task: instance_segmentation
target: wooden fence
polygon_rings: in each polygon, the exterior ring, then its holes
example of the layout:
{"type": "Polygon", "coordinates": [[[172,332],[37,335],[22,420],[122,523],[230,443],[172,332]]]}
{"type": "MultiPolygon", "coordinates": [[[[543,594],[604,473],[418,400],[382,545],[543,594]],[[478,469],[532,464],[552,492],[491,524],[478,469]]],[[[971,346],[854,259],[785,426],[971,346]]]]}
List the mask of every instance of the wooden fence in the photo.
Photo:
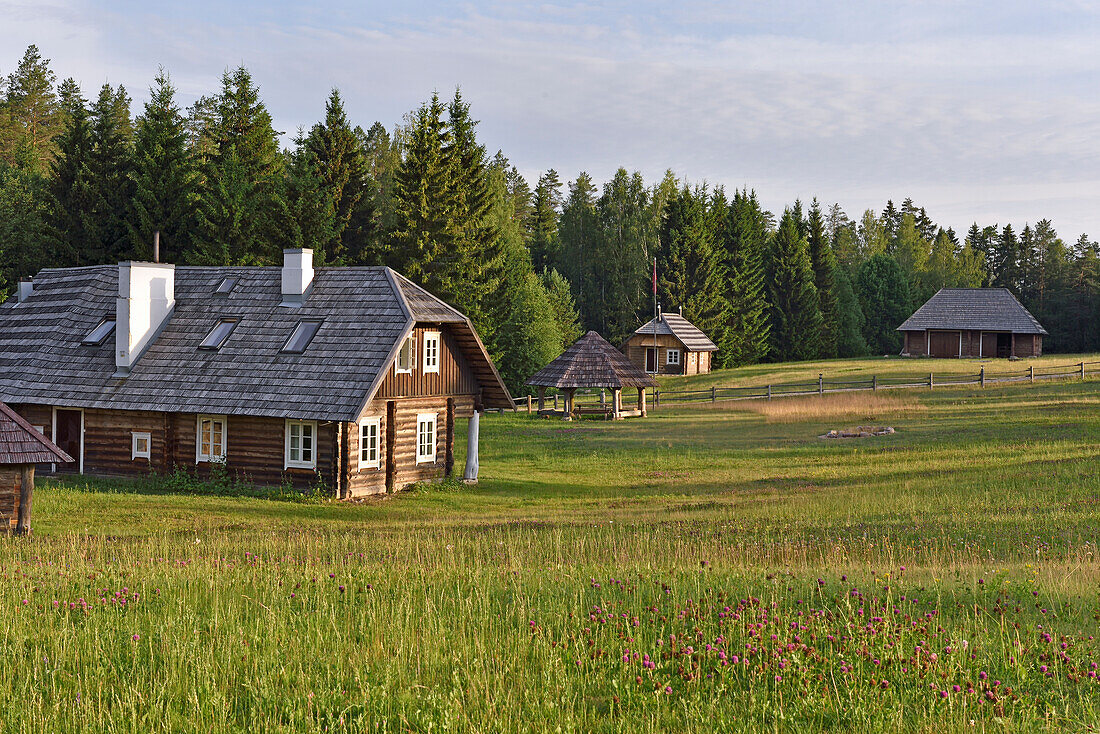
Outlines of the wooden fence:
{"type": "MultiPolygon", "coordinates": [[[[773,384],[741,387],[715,387],[693,390],[654,390],[648,402],[650,409],[684,404],[742,400],[753,400],[843,392],[903,389],[932,389],[943,387],[1033,382],[1054,379],[1084,379],[1091,375],[1100,375],[1100,361],[1066,365],[1044,366],[990,373],[983,364],[977,373],[947,374],[937,377],[932,371],[926,376],[881,377],[874,375],[866,379],[830,379],[819,373],[817,381],[773,384]]],[[[576,391],[575,402],[577,406],[610,406],[611,391],[593,389],[576,391]]],[[[537,406],[530,396],[516,398],[514,410],[532,412],[537,406]]],[[[546,397],[548,407],[559,409],[559,395],[546,397]]],[[[624,402],[629,400],[624,393],[624,402]]]]}

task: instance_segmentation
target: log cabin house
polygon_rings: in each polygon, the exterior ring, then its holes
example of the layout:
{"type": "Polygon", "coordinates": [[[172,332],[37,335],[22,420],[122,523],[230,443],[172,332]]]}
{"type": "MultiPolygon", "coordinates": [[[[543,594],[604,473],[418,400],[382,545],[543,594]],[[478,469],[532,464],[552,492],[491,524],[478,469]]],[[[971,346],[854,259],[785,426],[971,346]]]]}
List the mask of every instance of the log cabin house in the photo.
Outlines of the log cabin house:
{"type": "Polygon", "coordinates": [[[896,329],[904,334],[902,356],[929,356],[939,358],[1000,358],[1041,356],[1043,337],[1047,332],[1009,290],[1004,288],[945,288],[937,292],[908,319],[896,329]]]}
{"type": "Polygon", "coordinates": [[[311,250],[286,250],[282,267],[195,267],[140,263],[43,270],[0,309],[0,398],[73,457],[46,467],[52,471],[121,475],[173,472],[178,466],[205,476],[216,463],[255,484],[307,486],[322,483],[343,498],[388,491],[452,473],[455,423],[483,409],[512,407],[511,397],[468,318],[387,267],[313,267],[311,250]]]}
{"type": "Polygon", "coordinates": [[[24,535],[29,533],[35,470],[37,464],[53,462],[68,462],[73,459],[8,406],[0,401],[0,523],[6,531],[24,535]]]}
{"type": "Polygon", "coordinates": [[[709,373],[711,369],[711,356],[718,348],[704,333],[680,314],[658,312],[658,316],[639,328],[623,343],[622,350],[631,362],[649,374],[672,375],[692,375],[709,373]]]}

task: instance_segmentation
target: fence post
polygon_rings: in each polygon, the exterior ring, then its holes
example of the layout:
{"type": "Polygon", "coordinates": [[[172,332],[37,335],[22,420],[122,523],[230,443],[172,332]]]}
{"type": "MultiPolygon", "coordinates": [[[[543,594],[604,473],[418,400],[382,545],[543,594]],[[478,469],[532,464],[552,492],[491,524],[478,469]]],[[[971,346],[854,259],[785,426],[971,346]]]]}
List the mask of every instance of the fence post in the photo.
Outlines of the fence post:
{"type": "Polygon", "coordinates": [[[819,372],[818,389],[819,395],[824,393],[823,392],[823,374],[819,372]]]}
{"type": "Polygon", "coordinates": [[[711,399],[712,403],[717,401],[716,400],[716,388],[712,385],[711,392],[711,399]]]}
{"type": "Polygon", "coordinates": [[[1033,383],[1034,381],[1034,366],[1030,364],[1029,369],[1029,382],[1033,383]]]}
{"type": "Polygon", "coordinates": [[[983,389],[985,386],[985,378],[984,365],[982,365],[980,369],[980,373],[979,378],[980,385],[983,389]]]}
{"type": "Polygon", "coordinates": [[[554,398],[554,410],[557,411],[558,409],[558,397],[559,397],[557,393],[555,393],[554,398]]]}
{"type": "Polygon", "coordinates": [[[930,372],[928,382],[930,391],[934,388],[934,376],[932,372],[930,372]]]}
{"type": "Polygon", "coordinates": [[[659,407],[660,403],[660,390],[655,387],[654,398],[654,406],[655,408],[659,407]]]}
{"type": "Polygon", "coordinates": [[[770,400],[772,399],[772,387],[770,383],[768,386],[767,384],[767,399],[770,400]]]}
{"type": "Polygon", "coordinates": [[[1080,364],[1080,374],[1082,381],[1085,379],[1085,363],[1082,361],[1080,364]]]}
{"type": "Polygon", "coordinates": [[[873,391],[877,391],[877,375],[873,375],[872,378],[872,389],[873,391]]]}
{"type": "Polygon", "coordinates": [[[527,396],[527,413],[530,415],[533,411],[533,406],[532,397],[529,393],[527,396]]]}

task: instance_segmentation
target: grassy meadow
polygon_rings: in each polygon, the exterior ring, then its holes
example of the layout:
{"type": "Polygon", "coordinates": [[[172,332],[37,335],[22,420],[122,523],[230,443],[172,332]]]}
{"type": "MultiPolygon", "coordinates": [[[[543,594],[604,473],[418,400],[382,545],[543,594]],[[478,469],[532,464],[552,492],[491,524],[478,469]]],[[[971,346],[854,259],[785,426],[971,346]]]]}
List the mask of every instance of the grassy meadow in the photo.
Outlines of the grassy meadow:
{"type": "MultiPolygon", "coordinates": [[[[482,483],[472,488],[452,482],[352,504],[165,493],[156,483],[95,480],[48,482],[35,493],[33,538],[0,540],[0,731],[292,731],[656,732],[661,731],[1096,731],[1100,717],[1100,560],[1100,379],[998,387],[856,393],[661,409],[645,420],[561,422],[520,415],[488,416],[482,421],[482,483]],[[826,430],[861,425],[893,425],[895,435],[851,440],[820,440],[826,430]]],[[[834,363],[771,369],[828,373],[834,363]]]]}

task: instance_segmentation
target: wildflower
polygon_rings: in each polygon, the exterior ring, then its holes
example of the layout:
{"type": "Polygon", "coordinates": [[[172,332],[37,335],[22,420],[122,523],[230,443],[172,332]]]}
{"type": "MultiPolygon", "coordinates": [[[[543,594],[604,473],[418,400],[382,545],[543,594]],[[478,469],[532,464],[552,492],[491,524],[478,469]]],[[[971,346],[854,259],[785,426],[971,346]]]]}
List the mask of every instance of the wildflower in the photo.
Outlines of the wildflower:
{"type": "Polygon", "coordinates": [[[139,634],[136,634],[136,633],[132,635],[132,641],[137,642],[140,638],[139,634]]]}

